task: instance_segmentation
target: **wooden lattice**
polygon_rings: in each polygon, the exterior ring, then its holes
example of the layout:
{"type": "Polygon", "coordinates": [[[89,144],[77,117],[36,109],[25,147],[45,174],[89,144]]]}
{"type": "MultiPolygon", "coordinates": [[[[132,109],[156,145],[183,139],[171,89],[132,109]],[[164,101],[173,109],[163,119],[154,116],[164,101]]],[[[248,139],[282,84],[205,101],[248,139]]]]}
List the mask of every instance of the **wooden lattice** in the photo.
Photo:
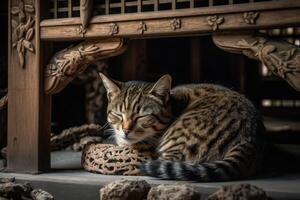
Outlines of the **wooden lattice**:
{"type": "MultiPolygon", "coordinates": [[[[190,9],[202,7],[212,7],[225,5],[240,4],[261,2],[272,1],[286,1],[284,0],[94,0],[94,15],[100,15],[121,14],[130,13],[153,12],[169,10],[186,9],[190,9]]],[[[81,0],[50,0],[50,13],[52,14],[51,18],[63,18],[78,17],[80,9],[79,5],[81,0]]]]}
{"type": "Polygon", "coordinates": [[[50,3],[50,13],[52,14],[51,18],[64,18],[69,17],[67,18],[75,17],[79,17],[80,13],[80,0],[51,0],[50,3]]]}

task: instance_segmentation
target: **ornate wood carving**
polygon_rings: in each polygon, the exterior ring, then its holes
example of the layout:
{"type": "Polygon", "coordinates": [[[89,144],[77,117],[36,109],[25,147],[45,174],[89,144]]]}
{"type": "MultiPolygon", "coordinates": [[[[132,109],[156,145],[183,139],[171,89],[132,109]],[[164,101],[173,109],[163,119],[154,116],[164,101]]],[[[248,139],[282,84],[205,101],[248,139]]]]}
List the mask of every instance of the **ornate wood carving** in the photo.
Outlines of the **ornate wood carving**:
{"type": "Polygon", "coordinates": [[[218,30],[219,26],[220,25],[225,21],[224,17],[220,17],[216,15],[212,16],[207,17],[207,23],[212,27],[213,31],[214,31],[218,30]]]}
{"type": "Polygon", "coordinates": [[[82,25],[80,25],[77,30],[78,34],[83,38],[84,38],[87,31],[87,30],[85,27],[84,29],[82,25]]]}
{"type": "Polygon", "coordinates": [[[147,31],[147,26],[145,22],[143,21],[141,22],[140,22],[138,27],[137,30],[139,32],[141,33],[139,34],[144,34],[145,31],[147,31]]]}
{"type": "Polygon", "coordinates": [[[84,71],[88,65],[96,61],[123,53],[126,47],[124,43],[123,39],[117,38],[109,38],[111,39],[106,39],[90,41],[85,41],[75,46],[70,47],[59,52],[54,55],[47,66],[45,73],[45,89],[46,93],[51,94],[56,93],[60,91],[80,73],[84,71]]]}
{"type": "Polygon", "coordinates": [[[37,173],[50,168],[50,147],[49,143],[50,131],[50,97],[46,95],[43,90],[43,78],[41,75],[43,69],[41,68],[44,64],[42,57],[46,57],[48,52],[45,48],[45,43],[41,43],[40,34],[40,19],[46,17],[48,13],[41,0],[10,0],[8,9],[9,15],[9,34],[10,32],[8,57],[9,61],[8,72],[8,94],[9,104],[7,119],[8,123],[7,128],[8,135],[7,136],[7,150],[9,153],[7,156],[7,170],[12,171],[32,173],[37,173]],[[23,69],[25,66],[26,70],[23,69]]]}
{"type": "Polygon", "coordinates": [[[78,31],[82,38],[83,36],[84,38],[86,31],[87,33],[87,27],[92,14],[93,8],[93,0],[80,0],[80,15],[81,25],[78,30],[78,31]]]}
{"type": "Polygon", "coordinates": [[[266,36],[262,35],[238,34],[239,35],[229,34],[225,34],[223,35],[214,35],[213,38],[215,44],[223,50],[235,53],[241,53],[249,57],[260,61],[271,71],[276,75],[284,79],[293,87],[300,92],[300,48],[296,46],[279,39],[271,39],[266,36]]]}
{"type": "Polygon", "coordinates": [[[118,34],[119,32],[119,27],[116,23],[112,23],[111,25],[110,23],[110,29],[109,34],[113,36],[114,35],[118,34]]]}
{"type": "Polygon", "coordinates": [[[11,10],[12,18],[11,16],[12,34],[12,47],[16,49],[18,53],[19,63],[22,68],[26,67],[25,66],[25,62],[26,52],[27,50],[33,53],[35,52],[34,44],[30,41],[33,39],[34,33],[34,24],[35,22],[31,15],[32,14],[34,14],[35,10],[34,5],[30,4],[25,4],[23,0],[20,0],[18,5],[12,7],[11,10]]]}
{"type": "Polygon", "coordinates": [[[181,20],[179,18],[175,18],[170,21],[170,25],[173,31],[174,30],[182,28],[181,27],[181,20]]]}
{"type": "Polygon", "coordinates": [[[245,12],[243,15],[243,19],[245,23],[254,25],[255,23],[256,25],[256,21],[259,16],[259,13],[257,12],[245,12]]]}

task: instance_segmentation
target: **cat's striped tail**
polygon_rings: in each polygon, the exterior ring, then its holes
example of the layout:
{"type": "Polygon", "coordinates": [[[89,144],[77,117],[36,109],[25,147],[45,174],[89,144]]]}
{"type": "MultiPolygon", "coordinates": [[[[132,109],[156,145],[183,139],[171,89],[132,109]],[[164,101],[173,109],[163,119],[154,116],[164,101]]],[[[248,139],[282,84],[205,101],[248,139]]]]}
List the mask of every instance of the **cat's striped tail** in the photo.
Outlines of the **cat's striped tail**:
{"type": "Polygon", "coordinates": [[[164,179],[179,180],[188,180],[200,182],[223,181],[227,181],[231,180],[238,179],[249,176],[255,173],[259,167],[258,165],[262,160],[257,158],[261,156],[254,152],[237,151],[233,151],[227,156],[222,160],[202,163],[197,164],[193,164],[185,162],[176,162],[164,160],[157,160],[149,161],[141,165],[140,168],[141,174],[164,179]]]}

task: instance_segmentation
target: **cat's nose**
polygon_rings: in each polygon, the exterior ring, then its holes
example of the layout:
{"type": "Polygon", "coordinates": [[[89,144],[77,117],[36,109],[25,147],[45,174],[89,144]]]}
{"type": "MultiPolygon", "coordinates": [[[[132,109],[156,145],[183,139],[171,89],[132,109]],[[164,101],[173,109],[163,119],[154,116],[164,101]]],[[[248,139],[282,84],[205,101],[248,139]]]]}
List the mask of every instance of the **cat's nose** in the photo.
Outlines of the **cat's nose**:
{"type": "Polygon", "coordinates": [[[130,132],[130,130],[128,129],[123,129],[124,134],[127,136],[130,132]]]}

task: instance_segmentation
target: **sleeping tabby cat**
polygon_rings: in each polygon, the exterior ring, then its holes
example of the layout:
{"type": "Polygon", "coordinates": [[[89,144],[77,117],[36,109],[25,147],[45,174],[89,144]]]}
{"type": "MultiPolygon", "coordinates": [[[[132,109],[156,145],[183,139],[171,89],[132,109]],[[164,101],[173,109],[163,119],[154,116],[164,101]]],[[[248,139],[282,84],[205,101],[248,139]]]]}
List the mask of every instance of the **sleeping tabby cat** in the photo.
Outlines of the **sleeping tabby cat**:
{"type": "Polygon", "coordinates": [[[122,146],[140,144],[152,145],[158,153],[158,159],[147,162],[140,167],[143,174],[166,179],[193,180],[198,181],[223,181],[243,178],[253,175],[259,170],[264,152],[264,130],[259,113],[250,101],[240,94],[218,85],[206,84],[192,84],[179,86],[171,89],[171,78],[168,74],[163,76],[155,83],[133,81],[127,82],[119,82],[100,74],[107,92],[107,96],[109,101],[107,110],[108,120],[115,133],[115,138],[118,145],[122,146]]]}

